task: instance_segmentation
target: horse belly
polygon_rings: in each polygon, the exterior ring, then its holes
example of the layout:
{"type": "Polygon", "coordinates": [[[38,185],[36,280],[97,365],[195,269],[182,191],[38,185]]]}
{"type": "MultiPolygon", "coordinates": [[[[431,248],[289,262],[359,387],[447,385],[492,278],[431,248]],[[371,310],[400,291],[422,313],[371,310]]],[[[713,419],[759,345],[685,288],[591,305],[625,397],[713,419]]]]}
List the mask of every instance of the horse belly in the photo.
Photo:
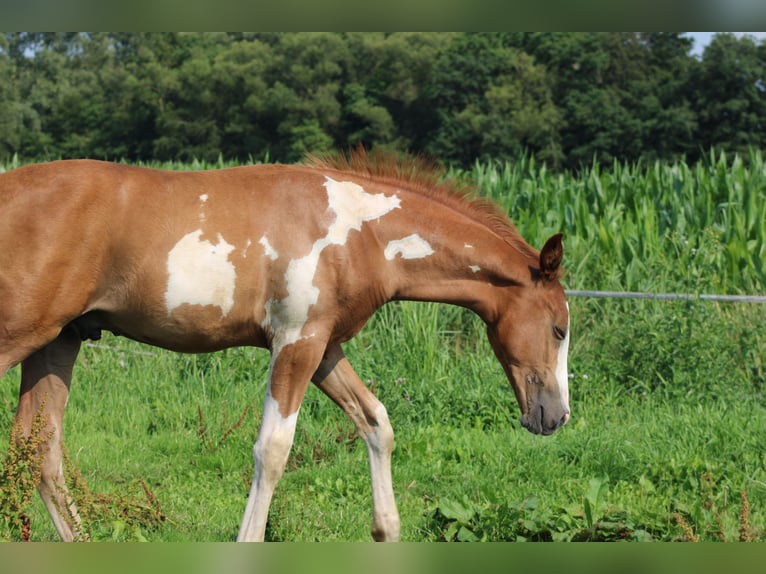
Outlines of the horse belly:
{"type": "Polygon", "coordinates": [[[81,330],[85,333],[94,332],[99,329],[105,329],[119,335],[141,342],[179,352],[211,352],[234,346],[266,346],[263,331],[253,317],[222,317],[219,311],[211,306],[187,306],[179,309],[170,314],[148,314],[131,310],[114,313],[95,313],[85,316],[79,320],[82,325],[81,330]]]}
{"type": "Polygon", "coordinates": [[[128,270],[113,271],[105,276],[101,297],[93,302],[94,320],[102,328],[145,343],[182,352],[209,352],[232,346],[247,345],[264,346],[264,336],[260,323],[263,319],[263,268],[258,264],[245,265],[240,259],[233,259],[227,249],[219,250],[214,246],[206,252],[190,250],[177,256],[171,248],[170,255],[150,257],[151,262],[137,270],[135,265],[129,265],[128,270]]]}

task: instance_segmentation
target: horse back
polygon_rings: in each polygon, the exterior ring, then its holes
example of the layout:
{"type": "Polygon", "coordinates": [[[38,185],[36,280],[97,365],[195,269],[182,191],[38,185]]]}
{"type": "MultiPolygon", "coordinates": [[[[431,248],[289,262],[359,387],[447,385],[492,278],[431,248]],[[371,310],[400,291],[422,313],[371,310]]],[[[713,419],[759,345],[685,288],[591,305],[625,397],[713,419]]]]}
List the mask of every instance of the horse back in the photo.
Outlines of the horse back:
{"type": "Polygon", "coordinates": [[[279,297],[282,286],[274,278],[285,275],[287,265],[320,231],[326,201],[321,193],[321,176],[313,176],[316,185],[306,185],[307,174],[281,166],[253,166],[205,172],[173,172],[88,160],[72,160],[25,166],[0,175],[0,273],[0,324],[14,332],[36,322],[65,324],[87,314],[94,329],[103,327],[149,343],[181,350],[207,350],[237,344],[265,344],[260,325],[266,300],[279,297]]]}

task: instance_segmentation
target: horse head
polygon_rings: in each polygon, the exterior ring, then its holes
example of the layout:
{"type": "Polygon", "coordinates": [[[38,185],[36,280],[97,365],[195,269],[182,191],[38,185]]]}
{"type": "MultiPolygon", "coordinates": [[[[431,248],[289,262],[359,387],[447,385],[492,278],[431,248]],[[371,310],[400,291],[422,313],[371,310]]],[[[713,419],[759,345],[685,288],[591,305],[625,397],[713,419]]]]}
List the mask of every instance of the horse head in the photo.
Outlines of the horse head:
{"type": "Polygon", "coordinates": [[[529,268],[529,280],[499,288],[500,296],[496,316],[487,321],[489,340],[513,387],[522,415],[521,424],[533,434],[551,434],[566,423],[570,416],[568,389],[567,357],[570,338],[569,327],[569,311],[564,292],[559,280],[563,250],[560,233],[548,239],[540,253],[538,266],[529,268]]]}

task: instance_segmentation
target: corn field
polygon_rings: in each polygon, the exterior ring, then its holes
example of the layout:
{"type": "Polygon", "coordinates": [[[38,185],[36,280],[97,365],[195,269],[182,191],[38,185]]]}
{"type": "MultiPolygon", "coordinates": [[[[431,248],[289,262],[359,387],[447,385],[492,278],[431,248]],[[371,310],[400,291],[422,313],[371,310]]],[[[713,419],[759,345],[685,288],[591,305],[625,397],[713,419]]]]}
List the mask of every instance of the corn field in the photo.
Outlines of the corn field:
{"type": "Polygon", "coordinates": [[[552,172],[530,160],[499,164],[477,164],[470,175],[477,181],[482,193],[501,204],[527,240],[539,247],[548,235],[560,231],[565,234],[570,288],[630,290],[684,290],[740,293],[762,292],[766,281],[766,165],[760,151],[752,151],[747,158],[711,153],[707,160],[691,165],[675,163],[593,165],[578,174],[552,172]]]}

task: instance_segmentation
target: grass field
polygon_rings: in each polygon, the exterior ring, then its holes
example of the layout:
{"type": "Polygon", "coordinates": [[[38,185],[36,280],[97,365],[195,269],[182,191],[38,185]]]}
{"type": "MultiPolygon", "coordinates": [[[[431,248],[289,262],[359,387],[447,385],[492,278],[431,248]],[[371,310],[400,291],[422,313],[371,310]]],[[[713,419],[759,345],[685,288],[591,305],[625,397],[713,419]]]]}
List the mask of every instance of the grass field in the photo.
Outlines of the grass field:
{"type": "MultiPolygon", "coordinates": [[[[518,406],[475,316],[459,308],[402,302],[384,307],[345,349],[359,374],[386,404],[397,435],[393,463],[394,486],[402,519],[402,540],[766,540],[766,374],[766,307],[724,303],[571,299],[572,341],[570,356],[571,422],[552,437],[533,436],[519,426],[518,406]]],[[[258,430],[268,362],[265,350],[233,349],[210,355],[177,355],[109,336],[84,348],[77,366],[66,421],[69,469],[86,523],[94,540],[225,541],[235,539],[252,471],[252,445],[258,430]]],[[[504,207],[529,241],[539,247],[552,232],[564,231],[568,288],[690,292],[763,293],[766,234],[766,165],[756,152],[747,158],[712,157],[697,165],[594,166],[578,175],[553,174],[528,162],[476,166],[467,176],[504,207]]],[[[274,498],[266,537],[271,540],[370,540],[371,503],[366,451],[342,413],[312,387],[303,405],[290,462],[274,498]]],[[[2,441],[6,465],[0,477],[0,539],[19,540],[23,533],[9,511],[12,494],[24,485],[7,472],[10,457],[2,441]]],[[[18,392],[18,369],[13,369],[0,384],[0,434],[9,435],[18,392]]],[[[32,540],[56,540],[56,533],[36,495],[27,510],[32,540]]]]}

